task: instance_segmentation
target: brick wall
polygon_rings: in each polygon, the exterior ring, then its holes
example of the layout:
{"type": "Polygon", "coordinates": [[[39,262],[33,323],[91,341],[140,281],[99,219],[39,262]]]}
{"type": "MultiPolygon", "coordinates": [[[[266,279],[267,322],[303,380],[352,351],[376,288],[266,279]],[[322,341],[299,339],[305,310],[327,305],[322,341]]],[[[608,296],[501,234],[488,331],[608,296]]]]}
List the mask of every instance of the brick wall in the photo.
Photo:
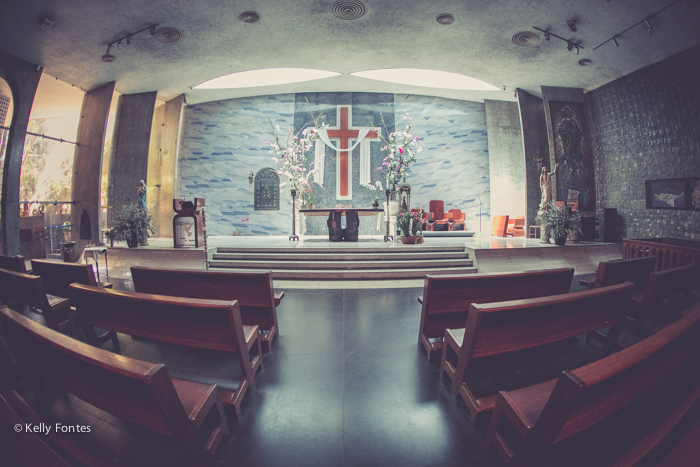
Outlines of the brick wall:
{"type": "Polygon", "coordinates": [[[601,221],[602,233],[603,208],[617,208],[620,219],[618,226],[619,238],[642,238],[664,236],[693,239],[700,239],[700,211],[657,209],[646,209],[644,180],[700,176],[700,47],[695,47],[663,61],[616,80],[588,93],[586,97],[595,170],[597,205],[597,216],[601,221]]]}

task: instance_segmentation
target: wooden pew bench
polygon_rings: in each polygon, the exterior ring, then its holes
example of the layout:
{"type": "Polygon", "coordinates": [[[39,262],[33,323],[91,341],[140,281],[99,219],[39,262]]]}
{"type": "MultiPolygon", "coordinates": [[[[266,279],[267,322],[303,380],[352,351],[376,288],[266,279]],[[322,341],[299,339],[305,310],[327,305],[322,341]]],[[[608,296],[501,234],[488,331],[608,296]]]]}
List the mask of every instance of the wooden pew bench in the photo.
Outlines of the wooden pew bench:
{"type": "Polygon", "coordinates": [[[463,399],[469,409],[472,421],[476,423],[479,415],[492,409],[495,403],[497,390],[490,394],[477,396],[470,383],[469,369],[477,359],[509,354],[528,349],[533,349],[574,337],[596,330],[611,327],[602,349],[605,355],[611,353],[617,340],[627,311],[631,304],[631,297],[634,287],[632,282],[593,290],[530,299],[484,304],[472,304],[469,310],[465,329],[448,329],[445,334],[445,343],[440,372],[450,372],[454,375],[452,379],[452,391],[463,399]]]}
{"type": "MultiPolygon", "coordinates": [[[[500,392],[487,433],[486,444],[493,446],[506,463],[513,466],[610,465],[618,466],[653,465],[645,463],[661,444],[681,437],[675,430],[700,400],[700,388],[686,378],[689,363],[697,369],[698,333],[700,325],[700,305],[696,305],[689,314],[650,337],[613,355],[574,370],[564,372],[556,379],[516,390],[500,392]]],[[[680,458],[681,462],[661,465],[697,465],[697,437],[690,446],[680,443],[681,455],[695,451],[695,458],[680,458]]],[[[699,431],[696,423],[690,434],[699,431]]]]}
{"type": "Polygon", "coordinates": [[[193,270],[151,268],[132,266],[131,270],[135,291],[145,293],[180,297],[231,301],[237,299],[244,325],[257,325],[261,333],[260,339],[263,352],[270,351],[272,341],[279,333],[276,309],[284,295],[283,291],[274,291],[272,272],[250,273],[239,273],[193,270]]]}
{"type": "MultiPolygon", "coordinates": [[[[34,275],[41,277],[45,292],[51,296],[65,298],[69,298],[70,288],[70,284],[76,283],[107,288],[112,288],[112,284],[105,282],[97,282],[94,273],[92,265],[60,262],[45,260],[31,260],[32,270],[34,275]]],[[[113,349],[116,353],[121,353],[118,338],[115,332],[111,331],[99,331],[98,336],[101,343],[112,341],[113,349]]]]}
{"type": "Polygon", "coordinates": [[[240,407],[245,393],[254,386],[256,371],[262,368],[262,354],[258,337],[258,327],[243,325],[238,304],[234,301],[194,299],[112,290],[73,283],[70,287],[70,298],[75,308],[78,321],[83,328],[89,343],[98,347],[101,343],[96,339],[93,326],[138,337],[190,347],[236,354],[241,372],[241,379],[235,391],[221,390],[222,401],[235,407],[236,416],[240,414],[240,407]]]}
{"type": "Polygon", "coordinates": [[[0,269],[0,299],[4,305],[27,307],[31,310],[40,311],[44,318],[48,327],[61,332],[71,331],[74,325],[70,315],[70,304],[69,299],[47,294],[44,288],[42,278],[37,276],[0,269]]]}
{"type": "Polygon", "coordinates": [[[4,255],[0,254],[0,269],[23,273],[27,273],[26,266],[26,262],[22,256],[12,256],[4,255]]]}
{"type": "MultiPolygon", "coordinates": [[[[51,330],[22,316],[6,307],[1,307],[0,314],[3,326],[9,328],[13,353],[28,376],[28,382],[39,401],[48,394],[43,385],[48,382],[99,409],[153,431],[170,436],[178,441],[191,466],[214,466],[214,451],[230,433],[217,386],[171,378],[166,367],[116,355],[110,352],[92,347],[51,330]]],[[[103,465],[94,463],[94,455],[87,459],[88,450],[77,449],[75,444],[80,436],[63,436],[52,429],[47,437],[87,465],[103,465]]],[[[28,422],[37,423],[37,414],[26,404],[23,419],[28,422]]],[[[10,396],[22,407],[22,398],[16,390],[10,396]]],[[[83,438],[91,439],[88,433],[83,438]]]]}
{"type": "Polygon", "coordinates": [[[423,295],[417,298],[422,305],[419,329],[419,345],[425,349],[430,362],[437,364],[442,354],[444,331],[450,328],[463,328],[467,320],[469,307],[473,303],[479,303],[530,298],[568,293],[571,287],[574,271],[572,267],[555,269],[487,274],[475,274],[456,276],[425,276],[423,295]]]}
{"type": "Polygon", "coordinates": [[[635,284],[635,291],[641,296],[641,291],[643,291],[650,273],[653,272],[656,262],[656,257],[651,256],[631,259],[622,259],[600,262],[596,274],[593,278],[585,279],[581,279],[579,283],[589,288],[596,288],[623,283],[628,281],[635,284]]]}

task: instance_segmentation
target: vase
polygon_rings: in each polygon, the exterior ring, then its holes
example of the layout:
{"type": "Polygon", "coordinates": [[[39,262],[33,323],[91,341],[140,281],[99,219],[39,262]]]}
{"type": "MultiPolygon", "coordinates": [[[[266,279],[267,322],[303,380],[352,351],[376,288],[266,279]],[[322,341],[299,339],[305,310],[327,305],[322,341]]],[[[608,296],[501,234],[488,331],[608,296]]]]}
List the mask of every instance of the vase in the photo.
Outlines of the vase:
{"type": "Polygon", "coordinates": [[[139,241],[139,235],[137,232],[133,231],[129,232],[125,235],[126,239],[127,246],[130,248],[134,248],[138,247],[139,241]]]}
{"type": "Polygon", "coordinates": [[[401,236],[400,238],[402,243],[405,244],[415,244],[418,237],[412,236],[401,236]]]}
{"type": "Polygon", "coordinates": [[[541,243],[545,243],[549,244],[550,242],[550,234],[548,230],[543,226],[540,231],[540,237],[541,243]]]}
{"type": "Polygon", "coordinates": [[[554,243],[559,246],[561,246],[565,245],[567,237],[566,234],[560,236],[556,235],[554,237],[554,243]]]}

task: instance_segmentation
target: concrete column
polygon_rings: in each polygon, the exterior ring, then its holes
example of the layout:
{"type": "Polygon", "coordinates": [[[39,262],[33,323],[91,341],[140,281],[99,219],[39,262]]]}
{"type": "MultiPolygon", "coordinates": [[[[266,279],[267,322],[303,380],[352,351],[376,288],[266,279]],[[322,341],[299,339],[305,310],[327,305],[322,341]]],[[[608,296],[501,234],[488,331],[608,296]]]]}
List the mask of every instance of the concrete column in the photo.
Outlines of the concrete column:
{"type": "Polygon", "coordinates": [[[527,227],[537,225],[536,217],[541,199],[541,192],[539,184],[540,166],[536,160],[540,159],[549,169],[554,168],[549,163],[550,159],[545,115],[543,101],[538,97],[518,89],[518,102],[521,122],[523,143],[526,167],[527,211],[527,227]]]}
{"type": "Polygon", "coordinates": [[[174,214],[172,207],[172,200],[175,196],[175,182],[177,178],[177,171],[182,125],[183,121],[184,95],[181,95],[156,108],[154,115],[148,166],[148,179],[147,184],[149,188],[148,203],[153,206],[152,215],[154,224],[158,225],[158,236],[165,238],[173,237],[172,222],[174,214]]]}
{"type": "Polygon", "coordinates": [[[517,103],[504,101],[484,100],[487,126],[490,179],[490,202],[492,215],[508,215],[512,218],[519,216],[526,216],[527,196],[525,170],[525,161],[522,142],[522,134],[517,103]]]}
{"type": "Polygon", "coordinates": [[[111,82],[85,94],[81,111],[81,118],[78,129],[77,139],[78,145],[74,156],[72,186],[72,197],[74,204],[71,212],[72,238],[77,240],[76,248],[78,255],[87,244],[99,243],[101,239],[101,214],[100,197],[102,162],[105,138],[106,126],[115,83],[111,82]],[[87,224],[83,225],[89,219],[89,230],[87,224]],[[81,214],[85,211],[87,216],[81,214]]]}
{"type": "Polygon", "coordinates": [[[156,98],[157,92],[152,92],[124,95],[120,96],[117,114],[117,127],[113,155],[110,161],[108,198],[111,209],[109,215],[110,225],[114,213],[120,212],[123,206],[137,202],[137,195],[136,191],[139,185],[139,180],[147,180],[149,145],[156,98]]]}
{"type": "Polygon", "coordinates": [[[9,133],[2,179],[2,194],[0,210],[1,222],[1,228],[0,237],[2,241],[2,253],[10,255],[20,255],[19,224],[19,192],[21,165],[25,138],[31,110],[37,87],[42,73],[37,66],[0,51],[0,76],[7,81],[12,91],[14,111],[9,133]]]}

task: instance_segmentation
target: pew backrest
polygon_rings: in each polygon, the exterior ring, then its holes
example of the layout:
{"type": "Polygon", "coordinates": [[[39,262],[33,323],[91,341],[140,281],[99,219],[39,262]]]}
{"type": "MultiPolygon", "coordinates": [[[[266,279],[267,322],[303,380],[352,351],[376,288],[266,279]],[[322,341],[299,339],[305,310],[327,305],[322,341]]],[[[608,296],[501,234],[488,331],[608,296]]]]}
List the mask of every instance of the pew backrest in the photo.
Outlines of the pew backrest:
{"type": "Polygon", "coordinates": [[[640,305],[643,310],[647,310],[652,308],[658,306],[661,301],[671,298],[679,294],[690,294],[693,289],[698,283],[700,279],[700,264],[690,264],[676,268],[663,270],[650,273],[648,279],[640,305]]]}
{"type": "Polygon", "coordinates": [[[41,277],[17,272],[0,269],[0,300],[6,305],[20,304],[35,308],[41,311],[49,328],[57,330],[60,323],[63,319],[56,316],[45,291],[41,277]]]}
{"type": "Polygon", "coordinates": [[[468,311],[472,303],[482,303],[531,298],[569,293],[574,272],[573,268],[553,269],[487,274],[476,274],[457,276],[435,276],[427,275],[424,282],[420,328],[420,333],[428,338],[442,338],[446,329],[463,328],[467,320],[468,311]]]}
{"type": "Polygon", "coordinates": [[[76,283],[93,286],[97,285],[92,265],[72,263],[59,262],[44,260],[31,260],[33,274],[41,277],[43,282],[44,288],[47,293],[60,297],[68,298],[70,284],[76,283]]]}
{"type": "Polygon", "coordinates": [[[599,263],[593,288],[603,287],[618,284],[629,281],[635,284],[635,290],[639,291],[645,288],[649,274],[654,271],[656,260],[654,256],[636,258],[613,260],[599,263]]]}
{"type": "Polygon", "coordinates": [[[179,440],[198,465],[213,465],[213,460],[200,441],[197,431],[187,414],[165,366],[149,363],[118,355],[88,345],[48,329],[22,316],[6,307],[1,307],[0,312],[3,326],[9,328],[13,351],[34,384],[48,380],[82,400],[111,414],[158,432],[172,436],[179,440]]]}
{"type": "Polygon", "coordinates": [[[21,256],[12,256],[4,255],[0,254],[0,269],[3,269],[16,272],[23,273],[27,273],[25,259],[21,256]]]}

